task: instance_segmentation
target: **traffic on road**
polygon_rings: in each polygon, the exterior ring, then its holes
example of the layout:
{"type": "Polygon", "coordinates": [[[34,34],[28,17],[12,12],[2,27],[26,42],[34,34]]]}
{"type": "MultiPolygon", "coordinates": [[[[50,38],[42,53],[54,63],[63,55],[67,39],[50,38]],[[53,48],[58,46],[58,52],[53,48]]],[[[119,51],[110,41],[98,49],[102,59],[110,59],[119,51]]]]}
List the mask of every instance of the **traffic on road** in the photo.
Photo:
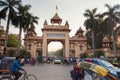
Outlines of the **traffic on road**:
{"type": "MultiPolygon", "coordinates": [[[[113,65],[110,61],[101,59],[93,58],[86,58],[82,59],[74,58],[70,58],[66,59],[62,58],[49,58],[47,62],[45,59],[39,59],[43,61],[38,62],[38,60],[36,59],[30,59],[32,60],[25,61],[26,60],[22,61],[21,59],[21,66],[30,74],[32,74],[36,76],[37,80],[68,80],[88,80],[87,78],[89,77],[89,80],[116,80],[120,80],[120,70],[119,66],[117,66],[113,65]],[[33,64],[32,61],[33,60],[33,64]]],[[[10,68],[12,61],[16,58],[10,57],[6,57],[2,59],[1,58],[0,67],[0,77],[3,76],[3,73],[9,73],[9,66],[10,68]]]]}

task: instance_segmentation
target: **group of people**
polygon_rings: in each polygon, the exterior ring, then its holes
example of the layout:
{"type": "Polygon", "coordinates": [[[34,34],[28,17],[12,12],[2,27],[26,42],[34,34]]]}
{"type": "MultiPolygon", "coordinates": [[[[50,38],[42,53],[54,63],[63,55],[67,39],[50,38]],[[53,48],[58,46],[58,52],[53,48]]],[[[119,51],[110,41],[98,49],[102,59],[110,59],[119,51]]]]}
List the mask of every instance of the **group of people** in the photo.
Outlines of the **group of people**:
{"type": "Polygon", "coordinates": [[[40,63],[43,64],[43,61],[42,56],[39,56],[35,59],[34,57],[28,58],[21,57],[21,64],[23,67],[25,63],[26,64],[35,65],[35,63],[40,64],[40,63]]]}
{"type": "Polygon", "coordinates": [[[79,58],[74,58],[70,57],[68,58],[63,58],[63,62],[62,60],[63,64],[73,64],[75,62],[79,62],[79,58]]]}

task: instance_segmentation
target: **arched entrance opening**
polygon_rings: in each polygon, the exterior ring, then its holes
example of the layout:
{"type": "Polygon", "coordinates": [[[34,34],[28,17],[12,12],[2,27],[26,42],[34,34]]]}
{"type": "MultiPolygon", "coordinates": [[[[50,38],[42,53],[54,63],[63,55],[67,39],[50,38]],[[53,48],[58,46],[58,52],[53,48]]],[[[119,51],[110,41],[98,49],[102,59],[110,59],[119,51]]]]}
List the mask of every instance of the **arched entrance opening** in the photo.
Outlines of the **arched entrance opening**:
{"type": "Polygon", "coordinates": [[[54,41],[56,42],[51,41],[48,45],[48,57],[63,57],[63,46],[61,45],[64,45],[60,42],[58,42],[54,41]]]}

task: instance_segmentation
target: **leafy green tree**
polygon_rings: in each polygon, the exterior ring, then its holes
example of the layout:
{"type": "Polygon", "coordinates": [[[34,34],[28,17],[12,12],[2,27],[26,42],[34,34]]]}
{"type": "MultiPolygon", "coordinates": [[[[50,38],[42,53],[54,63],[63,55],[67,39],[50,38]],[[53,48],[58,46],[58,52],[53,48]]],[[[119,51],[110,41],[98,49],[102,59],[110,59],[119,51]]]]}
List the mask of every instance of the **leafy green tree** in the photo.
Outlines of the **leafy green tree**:
{"type": "Polygon", "coordinates": [[[116,46],[116,41],[115,32],[114,32],[116,27],[120,20],[119,19],[120,15],[116,15],[119,14],[120,14],[119,9],[120,9],[120,5],[115,5],[112,7],[109,5],[108,4],[104,5],[108,8],[108,11],[103,13],[102,15],[105,16],[104,24],[106,28],[107,26],[108,32],[107,34],[109,34],[111,38],[112,35],[113,47],[114,53],[115,57],[117,53],[116,46]],[[118,18],[118,16],[119,16],[119,17],[118,18]]]}
{"type": "Polygon", "coordinates": [[[28,52],[24,49],[23,48],[20,52],[20,56],[24,57],[25,58],[30,58],[31,56],[29,52],[28,52]]]}
{"type": "Polygon", "coordinates": [[[26,37],[25,44],[25,48],[27,51],[27,47],[28,37],[28,32],[30,28],[33,29],[35,29],[35,24],[38,24],[38,19],[40,19],[36,16],[31,15],[33,14],[28,13],[27,12],[26,16],[25,20],[26,18],[25,25],[26,25],[24,29],[24,32],[26,32],[26,37]]]}
{"type": "MultiPolygon", "coordinates": [[[[105,25],[104,16],[100,14],[98,14],[97,13],[96,18],[98,22],[98,26],[99,27],[95,28],[94,29],[95,43],[94,41],[95,45],[96,50],[97,49],[102,48],[102,42],[105,35],[109,35],[107,34],[108,30],[107,27],[105,25]]],[[[89,30],[89,32],[88,30],[86,34],[87,40],[87,44],[90,46],[92,46],[92,39],[91,34],[91,30],[89,30]]]]}
{"type": "Polygon", "coordinates": [[[87,31],[86,33],[87,43],[88,46],[86,47],[89,49],[91,49],[92,44],[91,31],[87,31]]]}
{"type": "Polygon", "coordinates": [[[18,42],[17,37],[18,39],[17,35],[13,34],[9,34],[8,37],[8,41],[7,46],[9,47],[13,47],[17,48],[18,44],[18,42]]]}
{"type": "Polygon", "coordinates": [[[63,49],[59,49],[55,51],[54,54],[55,56],[59,56],[63,57],[63,49]]]}
{"type": "Polygon", "coordinates": [[[4,45],[4,49],[3,54],[5,54],[6,50],[6,49],[8,38],[9,27],[10,21],[13,23],[15,22],[14,18],[15,19],[17,15],[16,13],[16,9],[20,3],[22,1],[18,0],[3,0],[1,1],[0,2],[0,8],[2,8],[2,10],[0,12],[0,19],[3,19],[1,18],[5,19],[7,17],[7,22],[6,33],[5,37],[6,36],[4,45]],[[8,15],[9,16],[7,16],[7,15],[8,15]]]}
{"type": "Polygon", "coordinates": [[[30,5],[26,5],[24,6],[20,5],[18,8],[19,13],[17,21],[18,21],[19,27],[19,31],[18,44],[18,55],[20,50],[21,39],[22,27],[24,30],[25,24],[22,23],[25,23],[25,19],[27,15],[26,15],[28,12],[31,6],[30,5]]]}
{"type": "MultiPolygon", "coordinates": [[[[97,30],[99,29],[95,29],[95,33],[94,31],[95,35],[94,33],[95,39],[94,44],[95,42],[95,48],[97,49],[102,48],[102,41],[104,37],[103,33],[101,31],[102,29],[97,30]]],[[[91,47],[92,46],[92,42],[91,31],[88,31],[86,34],[87,40],[87,44],[91,47]]]]}
{"type": "Polygon", "coordinates": [[[87,54],[89,53],[84,52],[86,53],[81,53],[80,56],[80,58],[87,58],[91,57],[87,54]]]}
{"type": "Polygon", "coordinates": [[[98,27],[96,28],[95,29],[94,34],[95,32],[94,36],[95,34],[95,45],[96,49],[102,48],[102,43],[104,36],[104,32],[102,24],[104,20],[103,21],[103,16],[102,18],[99,14],[95,17],[98,17],[96,18],[98,23],[98,27]]]}
{"type": "Polygon", "coordinates": [[[17,56],[17,51],[12,49],[10,50],[8,50],[6,54],[6,56],[14,57],[17,56]]]}
{"type": "Polygon", "coordinates": [[[100,58],[100,56],[105,56],[105,55],[104,51],[99,50],[97,51],[96,51],[94,56],[97,58],[100,58]]]}
{"type": "Polygon", "coordinates": [[[96,12],[97,8],[95,8],[92,10],[87,9],[84,14],[85,17],[87,18],[84,23],[85,26],[87,31],[91,30],[92,38],[92,44],[93,54],[95,54],[95,43],[94,43],[95,41],[94,38],[95,40],[94,35],[95,28],[99,27],[98,26],[98,22],[96,18],[96,12]]]}

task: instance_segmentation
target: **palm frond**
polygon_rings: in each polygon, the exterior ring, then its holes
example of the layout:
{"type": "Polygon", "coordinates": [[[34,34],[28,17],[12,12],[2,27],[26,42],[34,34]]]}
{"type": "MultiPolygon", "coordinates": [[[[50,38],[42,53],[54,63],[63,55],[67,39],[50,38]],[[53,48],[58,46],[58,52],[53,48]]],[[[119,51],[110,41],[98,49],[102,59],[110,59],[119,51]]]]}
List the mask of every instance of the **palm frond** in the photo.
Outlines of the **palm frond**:
{"type": "Polygon", "coordinates": [[[86,17],[90,17],[91,16],[87,13],[82,14],[86,17]]]}
{"type": "Polygon", "coordinates": [[[31,6],[32,5],[25,5],[24,8],[25,6],[25,10],[30,10],[31,6]]]}
{"type": "Polygon", "coordinates": [[[36,20],[33,20],[31,21],[35,23],[38,24],[38,21],[36,20]]]}
{"type": "Polygon", "coordinates": [[[7,10],[8,10],[8,7],[6,7],[0,11],[0,18],[5,19],[7,10]]]}
{"type": "Polygon", "coordinates": [[[94,16],[100,18],[101,18],[105,17],[101,14],[97,14],[97,15],[94,16]]]}
{"type": "Polygon", "coordinates": [[[10,5],[16,7],[14,6],[19,6],[20,3],[21,5],[21,0],[7,0],[9,4],[10,5]]]}
{"type": "Polygon", "coordinates": [[[0,1],[0,7],[6,6],[8,4],[6,2],[2,1],[0,1]]]}
{"type": "Polygon", "coordinates": [[[40,18],[36,16],[35,16],[32,18],[38,20],[40,18]]]}
{"type": "Polygon", "coordinates": [[[32,22],[30,25],[30,28],[35,29],[35,26],[32,22]]]}
{"type": "Polygon", "coordinates": [[[120,4],[117,4],[112,7],[115,9],[120,9],[120,4]]]}
{"type": "Polygon", "coordinates": [[[13,25],[16,27],[20,26],[19,25],[19,21],[20,21],[18,17],[20,16],[17,16],[13,15],[11,19],[12,26],[13,25]]]}
{"type": "Polygon", "coordinates": [[[101,15],[104,16],[108,16],[109,14],[109,12],[105,12],[101,15]]]}
{"type": "Polygon", "coordinates": [[[110,10],[111,10],[111,6],[107,4],[105,4],[105,8],[106,7],[110,10]]]}
{"type": "Polygon", "coordinates": [[[95,14],[97,10],[97,8],[94,8],[92,11],[93,14],[95,14]]]}

